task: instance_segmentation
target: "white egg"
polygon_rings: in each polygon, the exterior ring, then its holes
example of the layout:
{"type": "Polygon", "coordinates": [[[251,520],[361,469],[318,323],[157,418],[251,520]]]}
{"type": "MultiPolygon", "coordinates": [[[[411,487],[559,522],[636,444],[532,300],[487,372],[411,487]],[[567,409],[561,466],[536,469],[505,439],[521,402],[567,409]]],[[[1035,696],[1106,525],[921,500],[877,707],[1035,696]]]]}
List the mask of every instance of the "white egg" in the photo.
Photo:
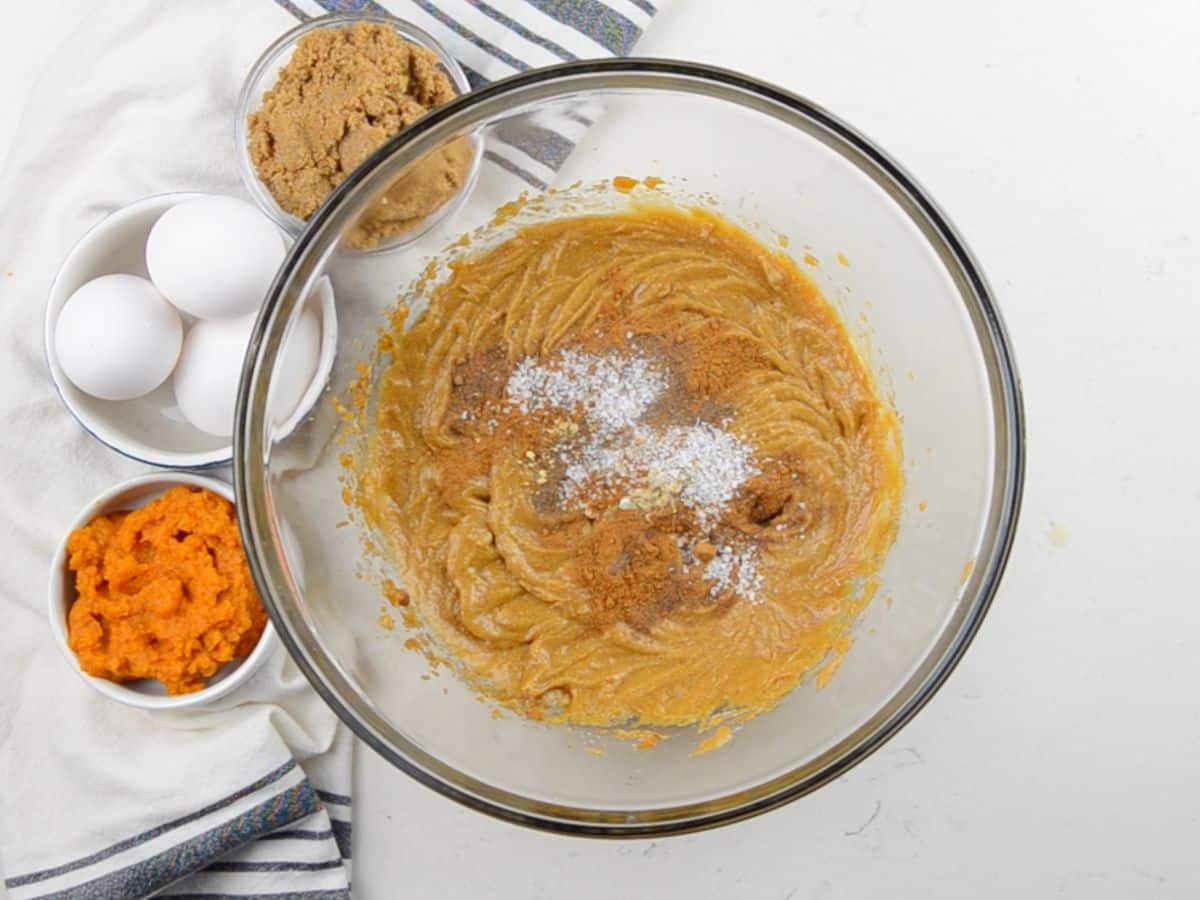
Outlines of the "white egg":
{"type": "Polygon", "coordinates": [[[243,360],[255,317],[251,315],[233,319],[201,320],[193,325],[184,340],[173,382],[176,400],[184,416],[192,425],[210,434],[227,437],[232,435],[237,391],[243,360]]]}
{"type": "Polygon", "coordinates": [[[185,312],[202,319],[230,318],[256,313],[285,255],[285,244],[277,227],[253,205],[233,197],[211,196],[187,201],[174,206],[161,216],[151,230],[146,247],[146,262],[152,280],[165,297],[185,312]]]}
{"type": "Polygon", "coordinates": [[[55,353],[59,365],[68,379],[81,390],[100,399],[119,401],[133,399],[151,392],[166,380],[180,355],[182,324],[179,315],[150,281],[133,275],[113,274],[100,277],[84,284],[69,297],[60,312],[55,327],[55,353]]]}
{"type": "MultiPolygon", "coordinates": [[[[184,341],[174,378],[174,389],[177,402],[184,417],[197,428],[213,435],[228,437],[232,435],[238,387],[244,358],[255,316],[251,315],[233,319],[202,320],[193,325],[184,341]]],[[[307,308],[300,315],[283,348],[270,399],[273,423],[279,424],[292,414],[316,372],[320,345],[320,325],[315,314],[307,308]]]]}
{"type": "Polygon", "coordinates": [[[295,322],[288,336],[272,379],[269,403],[274,424],[279,426],[293,414],[312,381],[318,366],[321,338],[321,326],[317,316],[311,309],[304,309],[295,322]]]}

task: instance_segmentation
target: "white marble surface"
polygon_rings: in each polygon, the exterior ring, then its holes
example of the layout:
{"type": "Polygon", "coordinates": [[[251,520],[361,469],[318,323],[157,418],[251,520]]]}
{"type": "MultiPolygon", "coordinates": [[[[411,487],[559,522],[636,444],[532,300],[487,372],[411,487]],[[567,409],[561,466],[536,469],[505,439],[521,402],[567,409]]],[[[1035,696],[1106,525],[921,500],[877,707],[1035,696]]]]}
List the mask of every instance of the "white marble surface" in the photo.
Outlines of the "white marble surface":
{"type": "MultiPolygon", "coordinates": [[[[1200,575],[1189,558],[1197,542],[1200,371],[1192,348],[1200,326],[1200,50],[1200,6],[1183,0],[970,3],[959,0],[751,0],[740,2],[676,0],[642,45],[647,54],[700,59],[769,79],[822,103],[877,140],[922,180],[965,234],[992,280],[1013,337],[1024,381],[1029,425],[1029,466],[1023,523],[1005,582],[978,640],[942,692],[893,742],[842,780],[780,811],[731,828],[652,843],[601,843],[545,836],[488,820],[421,788],[364,750],[358,769],[355,851],[357,897],[645,897],[864,898],[892,894],[930,898],[1048,896],[1076,898],[1195,897],[1200,891],[1197,675],[1200,575]]],[[[9,145],[24,89],[62,22],[80,16],[84,0],[43,0],[9,9],[0,36],[0,154],[9,145]]]]}

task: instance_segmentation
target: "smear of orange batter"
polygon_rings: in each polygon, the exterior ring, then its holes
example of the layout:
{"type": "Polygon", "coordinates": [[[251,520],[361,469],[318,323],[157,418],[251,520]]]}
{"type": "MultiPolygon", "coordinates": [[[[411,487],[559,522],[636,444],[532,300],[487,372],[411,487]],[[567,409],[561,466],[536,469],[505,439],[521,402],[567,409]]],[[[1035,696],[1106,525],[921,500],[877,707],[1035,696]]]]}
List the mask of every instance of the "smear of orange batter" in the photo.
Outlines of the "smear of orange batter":
{"type": "Polygon", "coordinates": [[[709,753],[727,744],[733,738],[733,732],[728,726],[722,725],[717,728],[712,734],[700,741],[696,748],[688,756],[695,757],[709,753]]]}

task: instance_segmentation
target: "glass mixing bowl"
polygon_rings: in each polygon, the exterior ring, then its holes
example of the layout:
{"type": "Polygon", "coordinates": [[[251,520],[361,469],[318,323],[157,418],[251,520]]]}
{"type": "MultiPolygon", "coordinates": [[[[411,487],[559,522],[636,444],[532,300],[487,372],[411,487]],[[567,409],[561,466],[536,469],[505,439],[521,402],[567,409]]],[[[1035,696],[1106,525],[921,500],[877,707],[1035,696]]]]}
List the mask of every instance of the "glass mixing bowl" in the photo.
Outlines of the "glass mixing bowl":
{"type": "Polygon", "coordinates": [[[241,526],[253,576],[278,633],[317,691],[366,743],[412,777],[461,803],[513,822],[569,833],[629,837],[694,830],[744,818],[796,798],[845,772],[891,737],[937,690],[969,645],[997,588],[1014,536],[1022,485],[1023,429],[1018,379],[1000,316],[979,267],[944,215],[910,176],[871,142],[819,107],[778,88],[726,71],[680,62],[627,60],[579,63],[530,72],[464,96],[422,119],[375,154],[314,214],[278,274],[248,349],[236,419],[235,477],[241,526]],[[344,392],[399,293],[436,254],[542,178],[529,160],[548,145],[560,151],[557,184],[657,176],[768,240],[780,235],[834,304],[902,420],[905,484],[899,534],[882,570],[880,591],[856,626],[853,645],[827,686],[808,680],[719,749],[693,758],[697,735],[681,732],[644,752],[603,733],[492,715],[493,710],[452,673],[430,678],[424,657],[403,649],[404,633],[380,629],[381,590],[361,575],[364,536],[346,524],[339,477],[338,414],[330,402],[288,439],[274,443],[265,409],[286,330],[314,280],[328,273],[335,280],[341,326],[332,392],[344,392]],[[337,254],[338,243],[360,213],[408,166],[449,139],[482,136],[488,160],[466,205],[403,253],[371,258],[337,254]]]}

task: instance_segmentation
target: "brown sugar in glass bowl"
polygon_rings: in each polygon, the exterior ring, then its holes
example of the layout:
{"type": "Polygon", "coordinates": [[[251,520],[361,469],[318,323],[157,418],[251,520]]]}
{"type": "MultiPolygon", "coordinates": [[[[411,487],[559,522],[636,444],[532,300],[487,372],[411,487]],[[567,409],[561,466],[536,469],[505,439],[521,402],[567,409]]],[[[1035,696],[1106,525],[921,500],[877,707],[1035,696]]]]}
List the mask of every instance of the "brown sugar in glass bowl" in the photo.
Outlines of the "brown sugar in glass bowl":
{"type": "MultiPolygon", "coordinates": [[[[260,207],[287,231],[296,235],[333,189],[382,144],[428,112],[470,89],[462,69],[424,31],[386,15],[333,15],[312,20],[280,37],[254,66],[241,92],[236,137],[243,180],[260,207]]],[[[473,181],[480,156],[477,142],[464,138],[446,143],[412,166],[388,187],[345,237],[345,245],[359,251],[388,250],[409,243],[453,211],[473,181]]]]}

